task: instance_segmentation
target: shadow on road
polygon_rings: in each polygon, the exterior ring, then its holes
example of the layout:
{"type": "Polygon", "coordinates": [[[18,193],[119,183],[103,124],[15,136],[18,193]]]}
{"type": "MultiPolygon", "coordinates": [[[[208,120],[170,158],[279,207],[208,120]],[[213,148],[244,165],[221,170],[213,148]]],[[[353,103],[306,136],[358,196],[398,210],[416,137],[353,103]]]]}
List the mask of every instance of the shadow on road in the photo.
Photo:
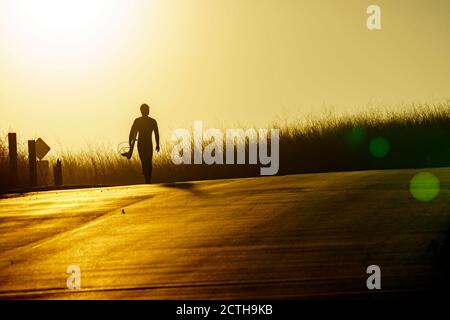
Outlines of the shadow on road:
{"type": "Polygon", "coordinates": [[[186,182],[175,182],[173,183],[166,183],[162,184],[162,187],[172,188],[184,190],[188,191],[197,196],[204,196],[205,194],[206,193],[198,189],[198,185],[197,187],[194,183],[186,182]]]}

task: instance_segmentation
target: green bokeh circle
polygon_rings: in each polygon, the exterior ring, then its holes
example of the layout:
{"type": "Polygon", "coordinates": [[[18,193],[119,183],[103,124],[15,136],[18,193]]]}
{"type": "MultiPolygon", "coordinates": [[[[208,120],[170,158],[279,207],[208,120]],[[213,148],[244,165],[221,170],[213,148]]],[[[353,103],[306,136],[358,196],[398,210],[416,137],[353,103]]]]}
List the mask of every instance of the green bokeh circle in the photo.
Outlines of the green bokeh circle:
{"type": "Polygon", "coordinates": [[[373,139],[372,139],[369,146],[369,150],[371,154],[375,157],[380,158],[384,157],[388,154],[390,150],[390,146],[389,141],[382,137],[378,137],[373,139]]]}
{"type": "Polygon", "coordinates": [[[410,184],[410,191],[413,197],[418,200],[425,202],[433,200],[440,192],[440,182],[438,178],[434,174],[427,172],[422,172],[417,174],[411,179],[410,184]]]}

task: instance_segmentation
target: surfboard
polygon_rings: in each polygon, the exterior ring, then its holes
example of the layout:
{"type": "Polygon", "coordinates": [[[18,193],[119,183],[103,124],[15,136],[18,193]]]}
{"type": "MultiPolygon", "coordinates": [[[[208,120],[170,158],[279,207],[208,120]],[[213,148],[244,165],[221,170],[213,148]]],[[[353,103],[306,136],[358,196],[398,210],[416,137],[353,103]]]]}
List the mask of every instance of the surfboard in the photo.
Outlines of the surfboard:
{"type": "Polygon", "coordinates": [[[130,145],[129,143],[128,151],[124,152],[121,152],[121,155],[128,158],[129,159],[131,159],[134,149],[134,146],[137,139],[136,140],[136,136],[132,141],[130,145]]]}

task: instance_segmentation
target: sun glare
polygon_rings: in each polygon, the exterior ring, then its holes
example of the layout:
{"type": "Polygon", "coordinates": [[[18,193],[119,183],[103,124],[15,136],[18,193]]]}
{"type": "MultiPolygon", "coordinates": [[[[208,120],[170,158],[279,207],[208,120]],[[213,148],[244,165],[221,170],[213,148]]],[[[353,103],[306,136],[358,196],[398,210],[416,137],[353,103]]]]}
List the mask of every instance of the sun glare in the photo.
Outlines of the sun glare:
{"type": "Polygon", "coordinates": [[[119,46],[121,41],[127,38],[124,33],[127,29],[127,23],[133,20],[132,1],[96,0],[10,0],[3,4],[3,11],[2,18],[8,20],[3,22],[5,26],[3,31],[13,44],[16,50],[13,54],[22,58],[37,60],[38,63],[47,62],[54,64],[81,61],[96,59],[104,59],[106,54],[119,46]]]}

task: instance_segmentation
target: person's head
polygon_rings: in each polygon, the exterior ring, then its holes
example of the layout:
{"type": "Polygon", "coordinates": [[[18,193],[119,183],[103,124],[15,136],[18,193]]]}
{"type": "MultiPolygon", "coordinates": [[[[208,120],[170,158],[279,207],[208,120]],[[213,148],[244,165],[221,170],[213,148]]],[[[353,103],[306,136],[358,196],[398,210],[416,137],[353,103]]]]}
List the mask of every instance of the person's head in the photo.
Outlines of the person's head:
{"type": "Polygon", "coordinates": [[[140,108],[141,114],[144,116],[148,116],[149,114],[149,106],[146,104],[142,104],[140,108]]]}

